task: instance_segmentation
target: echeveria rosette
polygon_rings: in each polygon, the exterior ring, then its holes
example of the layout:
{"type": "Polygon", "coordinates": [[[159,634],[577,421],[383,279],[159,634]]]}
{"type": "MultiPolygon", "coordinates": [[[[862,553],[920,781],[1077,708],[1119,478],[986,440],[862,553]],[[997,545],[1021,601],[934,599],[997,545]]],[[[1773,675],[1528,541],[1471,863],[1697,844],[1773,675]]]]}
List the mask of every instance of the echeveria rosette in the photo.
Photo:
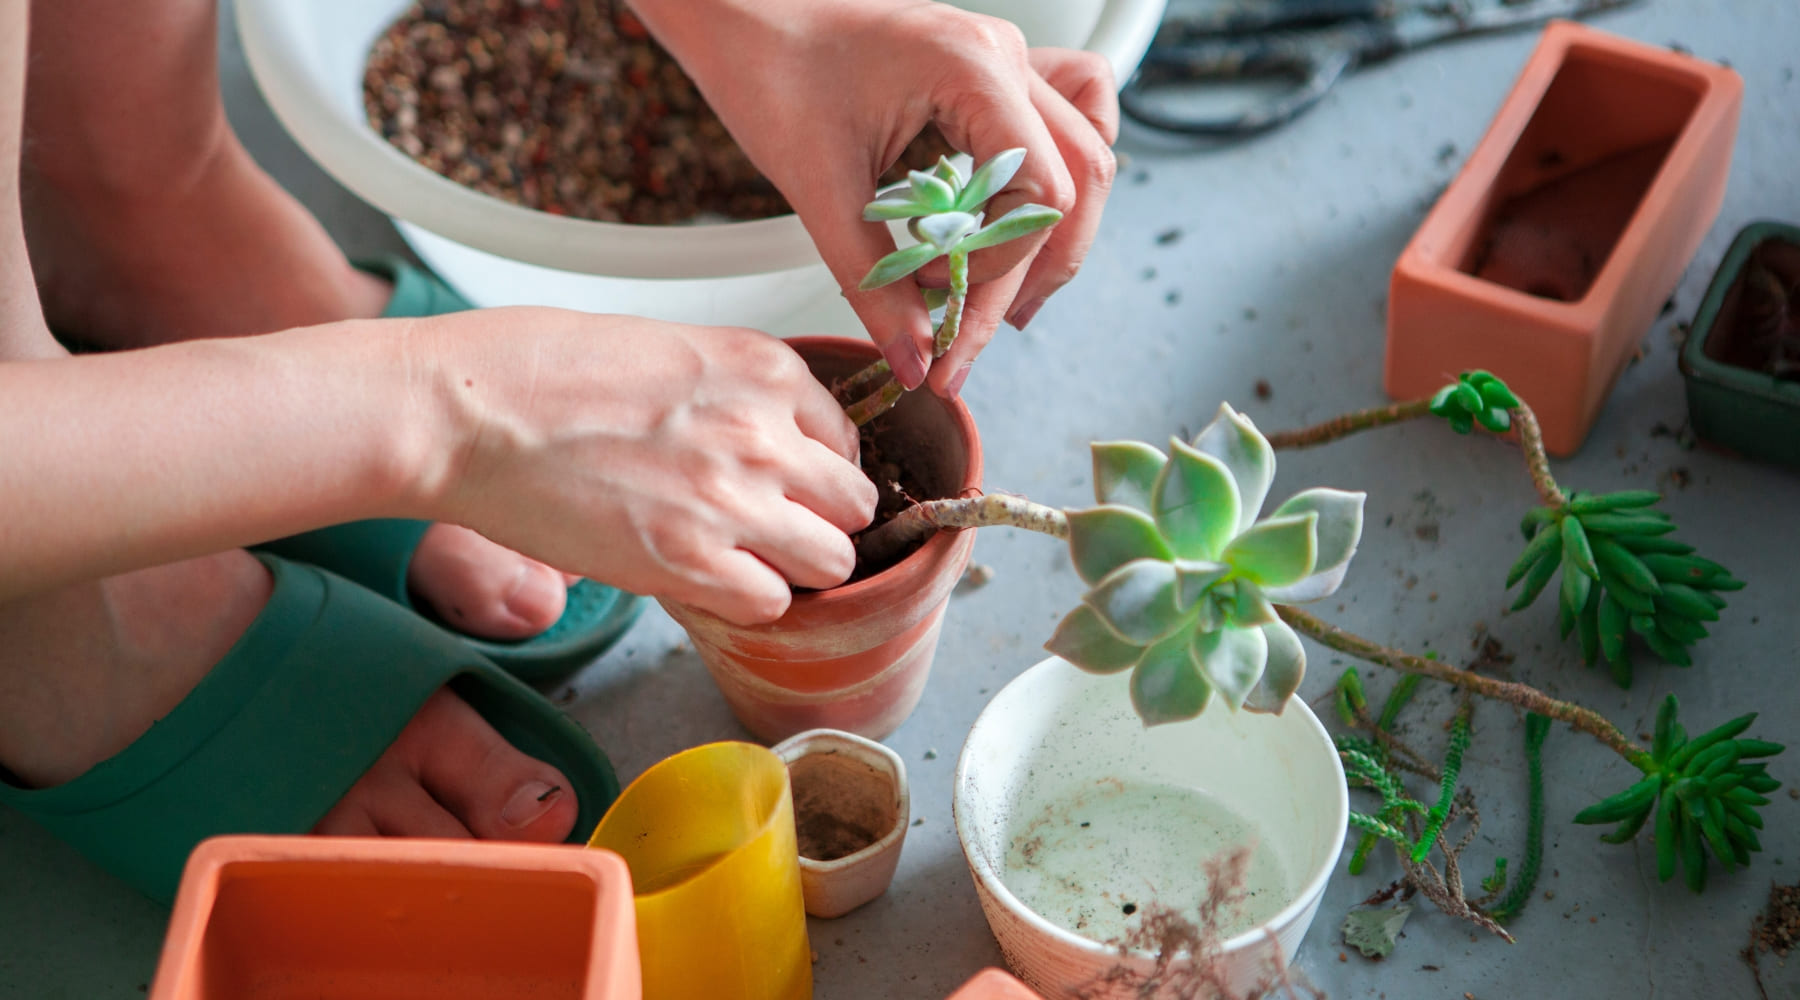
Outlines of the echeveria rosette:
{"type": "Polygon", "coordinates": [[[1061,221],[1061,212],[1035,203],[1019,206],[990,224],[983,226],[985,204],[1011,180],[1022,164],[1026,151],[1019,147],[996,155],[965,178],[955,164],[942,156],[932,172],[912,171],[905,183],[886,189],[864,208],[865,221],[908,221],[908,230],[919,243],[896,251],[879,260],[859,284],[862,291],[882,287],[909,275],[941,256],[962,255],[1001,244],[1061,221]]]}
{"type": "Polygon", "coordinates": [[[1660,658],[1680,666],[1692,665],[1688,647],[1709,634],[1703,623],[1716,621],[1727,603],[1721,593],[1743,588],[1724,566],[1694,554],[1694,548],[1668,536],[1676,528],[1666,513],[1651,508],[1662,498],[1654,491],[1634,490],[1603,494],[1572,492],[1563,507],[1542,506],[1529,512],[1520,526],[1528,544],[1507,577],[1506,586],[1524,584],[1513,611],[1530,605],[1560,572],[1559,615],[1563,637],[1577,632],[1584,662],[1591,666],[1604,656],[1618,685],[1629,688],[1633,676],[1628,639],[1633,632],[1660,658]]]}
{"type": "Polygon", "coordinates": [[[1456,381],[1439,390],[1431,399],[1429,406],[1431,412],[1446,419],[1454,430],[1463,434],[1468,434],[1476,423],[1495,433],[1504,433],[1512,427],[1510,410],[1519,406],[1519,400],[1499,378],[1483,369],[1461,373],[1456,381]]]}
{"type": "Polygon", "coordinates": [[[1077,572],[1091,588],[1045,646],[1048,650],[1091,672],[1131,672],[1132,703],[1147,726],[1193,718],[1217,695],[1230,707],[1278,714],[1299,685],[1305,670],[1305,653],[1296,633],[1276,616],[1274,605],[1313,601],[1336,591],[1360,539],[1364,494],[1327,489],[1304,490],[1258,520],[1275,471],[1274,451],[1249,419],[1226,406],[1190,445],[1175,438],[1168,454],[1144,443],[1124,442],[1093,444],[1096,507],[1068,514],[1071,550],[1077,572]]]}
{"type": "Polygon", "coordinates": [[[1765,795],[1781,786],[1779,781],[1768,774],[1764,763],[1752,761],[1782,753],[1782,744],[1741,737],[1757,716],[1753,713],[1741,716],[1691,740],[1676,718],[1679,703],[1670,694],[1659,709],[1650,759],[1639,763],[1646,776],[1628,788],[1580,812],[1574,821],[1585,824],[1619,824],[1615,830],[1601,839],[1618,844],[1632,839],[1653,816],[1659,880],[1672,879],[1679,862],[1691,890],[1704,890],[1708,850],[1726,869],[1749,864],[1750,854],[1762,850],[1756,832],[1764,826],[1758,809],[1771,801],[1765,795]]]}

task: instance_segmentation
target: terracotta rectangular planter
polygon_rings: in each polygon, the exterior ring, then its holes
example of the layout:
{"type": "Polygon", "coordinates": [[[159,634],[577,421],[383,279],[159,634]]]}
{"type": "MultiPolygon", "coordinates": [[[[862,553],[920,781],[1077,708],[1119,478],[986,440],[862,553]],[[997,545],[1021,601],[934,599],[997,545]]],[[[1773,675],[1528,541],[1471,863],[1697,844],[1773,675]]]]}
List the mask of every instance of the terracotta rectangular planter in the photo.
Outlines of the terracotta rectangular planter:
{"type": "Polygon", "coordinates": [[[582,1000],[641,1000],[631,877],[618,855],[578,847],[405,839],[237,836],[204,841],[187,862],[150,1000],[484,1000],[505,995],[582,1000]]]}
{"type": "Polygon", "coordinates": [[[1039,996],[1013,977],[998,969],[990,968],[979,973],[955,992],[948,1000],[1042,1000],[1039,996]]]}
{"type": "Polygon", "coordinates": [[[1751,458],[1800,467],[1800,293],[1800,226],[1764,221],[1748,226],[1735,237],[1701,303],[1681,355],[1692,427],[1698,437],[1751,458]],[[1777,337],[1786,347],[1780,360],[1773,357],[1777,337]],[[1770,369],[1779,363],[1787,377],[1770,369]]]}
{"type": "Polygon", "coordinates": [[[1729,69],[1566,21],[1550,24],[1484,137],[1401,254],[1390,283],[1385,388],[1395,399],[1425,396],[1459,371],[1482,367],[1500,376],[1535,409],[1550,452],[1566,456],[1578,450],[1613,383],[1674,288],[1721,205],[1742,97],[1742,80],[1729,69]]]}

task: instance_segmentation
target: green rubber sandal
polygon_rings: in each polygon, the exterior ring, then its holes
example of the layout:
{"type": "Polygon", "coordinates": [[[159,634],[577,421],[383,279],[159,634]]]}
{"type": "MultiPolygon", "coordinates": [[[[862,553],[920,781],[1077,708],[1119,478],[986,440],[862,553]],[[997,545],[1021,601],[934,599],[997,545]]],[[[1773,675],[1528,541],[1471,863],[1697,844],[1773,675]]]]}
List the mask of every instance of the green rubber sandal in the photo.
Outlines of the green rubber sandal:
{"type": "MultiPolygon", "coordinates": [[[[612,648],[641,612],[644,603],[636,596],[593,581],[581,580],[569,588],[564,614],[545,633],[520,641],[485,640],[455,631],[412,605],[405,578],[414,551],[430,522],[387,518],[334,526],[258,545],[257,549],[331,570],[425,616],[518,678],[531,683],[548,683],[581,668],[612,648]]],[[[442,281],[396,256],[355,262],[357,267],[391,281],[395,290],[383,315],[387,318],[436,315],[471,309],[472,305],[442,281]]]]}
{"type": "Polygon", "coordinates": [[[446,684],[519,750],[559,768],[578,795],[579,814],[569,842],[582,843],[618,794],[619,784],[605,755],[584,730],[537,693],[435,628],[365,589],[324,571],[264,555],[275,584],[268,604],[230,651],[176,708],[123,751],[70,782],[42,790],[26,790],[0,769],[0,802],[27,815],[107,870],[156,900],[170,902],[192,847],[208,837],[228,833],[307,833],[388,747],[429,696],[446,684]]]}

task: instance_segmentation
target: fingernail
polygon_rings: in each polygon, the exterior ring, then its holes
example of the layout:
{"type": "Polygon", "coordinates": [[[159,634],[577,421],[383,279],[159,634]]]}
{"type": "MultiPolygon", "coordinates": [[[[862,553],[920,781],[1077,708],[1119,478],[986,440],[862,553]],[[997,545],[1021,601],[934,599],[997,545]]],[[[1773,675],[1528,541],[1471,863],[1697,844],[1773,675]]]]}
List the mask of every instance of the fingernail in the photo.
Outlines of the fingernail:
{"type": "Polygon", "coordinates": [[[562,574],[539,564],[527,563],[521,567],[519,578],[505,600],[506,608],[520,620],[535,624],[547,620],[554,622],[567,598],[567,585],[562,574]]]}
{"type": "Polygon", "coordinates": [[[1029,302],[1015,310],[1007,319],[1008,323],[1018,329],[1023,329],[1031,321],[1046,302],[1048,297],[1040,297],[1029,302]]]}
{"type": "Polygon", "coordinates": [[[945,394],[946,398],[954,399],[958,397],[963,386],[973,366],[972,362],[963,364],[949,379],[945,385],[945,394]]]}
{"type": "Polygon", "coordinates": [[[891,363],[895,376],[903,387],[909,391],[918,388],[925,380],[929,364],[916,350],[903,353],[897,364],[891,363]]]}
{"type": "Polygon", "coordinates": [[[501,821],[511,827],[523,829],[547,813],[561,797],[563,792],[562,786],[548,784],[541,781],[531,781],[518,789],[501,812],[501,821]]]}

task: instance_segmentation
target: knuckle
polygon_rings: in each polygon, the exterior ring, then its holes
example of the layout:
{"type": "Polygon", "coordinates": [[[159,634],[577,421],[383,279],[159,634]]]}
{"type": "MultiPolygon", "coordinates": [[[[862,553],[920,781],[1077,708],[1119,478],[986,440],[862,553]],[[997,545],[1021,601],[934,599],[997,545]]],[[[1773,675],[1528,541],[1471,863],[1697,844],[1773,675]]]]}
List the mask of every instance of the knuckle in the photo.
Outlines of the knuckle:
{"type": "Polygon", "coordinates": [[[791,592],[785,587],[754,587],[743,593],[743,610],[746,621],[742,624],[768,624],[779,620],[787,611],[791,602],[791,592]]]}
{"type": "Polygon", "coordinates": [[[944,37],[959,39],[966,55],[988,66],[999,65],[1023,65],[1027,58],[1028,48],[1024,33],[1012,22],[991,16],[976,14],[965,14],[954,32],[947,32],[944,37]]]}
{"type": "Polygon", "coordinates": [[[1109,95],[1117,92],[1111,61],[1098,53],[1083,49],[1072,52],[1070,58],[1072,72],[1079,80],[1076,97],[1086,97],[1091,91],[1109,95]]]}
{"type": "Polygon", "coordinates": [[[1097,140],[1092,143],[1084,160],[1083,169],[1085,185],[1089,190],[1108,191],[1112,187],[1117,175],[1117,157],[1111,147],[1097,140]]]}

